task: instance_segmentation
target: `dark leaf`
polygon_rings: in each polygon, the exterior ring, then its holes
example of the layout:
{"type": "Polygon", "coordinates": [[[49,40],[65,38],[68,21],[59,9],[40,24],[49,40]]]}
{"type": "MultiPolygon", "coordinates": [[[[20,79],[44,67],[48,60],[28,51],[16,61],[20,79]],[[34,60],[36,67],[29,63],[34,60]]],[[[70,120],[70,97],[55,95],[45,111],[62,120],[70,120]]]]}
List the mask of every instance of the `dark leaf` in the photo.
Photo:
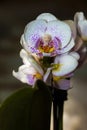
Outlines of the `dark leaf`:
{"type": "Polygon", "coordinates": [[[35,88],[30,88],[27,87],[20,90],[15,93],[7,99],[6,100],[1,106],[0,111],[0,130],[50,130],[50,120],[51,104],[52,100],[50,92],[47,85],[42,81],[38,80],[36,83],[35,88]]]}

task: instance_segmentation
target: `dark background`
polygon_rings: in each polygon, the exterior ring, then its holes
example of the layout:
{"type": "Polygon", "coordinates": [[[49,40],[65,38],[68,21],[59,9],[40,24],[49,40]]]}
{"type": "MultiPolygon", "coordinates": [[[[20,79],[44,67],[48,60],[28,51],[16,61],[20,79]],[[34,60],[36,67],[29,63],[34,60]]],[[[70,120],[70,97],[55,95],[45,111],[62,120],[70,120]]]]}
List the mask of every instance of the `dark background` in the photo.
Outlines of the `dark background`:
{"type": "MultiPolygon", "coordinates": [[[[19,54],[20,49],[22,48],[20,44],[20,38],[24,30],[25,25],[29,22],[34,19],[40,14],[46,12],[52,13],[53,14],[57,17],[62,20],[69,19],[73,19],[75,13],[80,11],[84,12],[84,13],[87,19],[87,4],[86,0],[59,0],[33,0],[25,1],[27,0],[21,1],[22,0],[18,1],[17,0],[13,1],[9,0],[8,1],[2,0],[0,2],[0,102],[2,102],[6,97],[19,88],[26,86],[12,76],[12,71],[13,69],[17,71],[18,67],[22,64],[19,54]]],[[[65,124],[65,129],[63,130],[86,130],[87,128],[86,124],[87,118],[87,108],[87,98],[86,94],[87,90],[87,65],[86,65],[81,68],[81,69],[76,71],[74,78],[71,81],[72,86],[73,84],[73,89],[69,90],[69,93],[68,100],[65,105],[65,114],[64,118],[65,124]],[[66,127],[68,122],[69,122],[70,128],[66,127]],[[77,118],[77,122],[75,121],[77,118]],[[79,109],[79,114],[78,112],[79,109]]]]}

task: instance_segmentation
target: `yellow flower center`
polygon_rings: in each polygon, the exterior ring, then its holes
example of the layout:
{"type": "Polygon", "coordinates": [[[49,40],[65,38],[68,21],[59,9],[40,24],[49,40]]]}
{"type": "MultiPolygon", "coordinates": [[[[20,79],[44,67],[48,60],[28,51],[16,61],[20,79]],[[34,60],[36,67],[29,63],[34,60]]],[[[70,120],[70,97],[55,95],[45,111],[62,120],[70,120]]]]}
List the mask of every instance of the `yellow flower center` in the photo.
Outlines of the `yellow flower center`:
{"type": "Polygon", "coordinates": [[[53,45],[55,44],[52,42],[52,39],[50,35],[49,34],[45,34],[42,38],[42,39],[39,44],[38,48],[40,51],[41,52],[50,53],[54,51],[55,49],[53,45]]]}
{"type": "Polygon", "coordinates": [[[38,48],[41,52],[50,53],[54,51],[55,50],[54,47],[52,47],[47,45],[45,46],[39,46],[39,48],[38,48]]]}
{"type": "Polygon", "coordinates": [[[34,76],[38,79],[42,79],[42,75],[41,74],[37,72],[34,76]]]}
{"type": "Polygon", "coordinates": [[[60,71],[61,70],[61,66],[63,66],[63,64],[53,64],[53,71],[60,71]]]}
{"type": "MultiPolygon", "coordinates": [[[[61,70],[61,66],[63,66],[63,64],[53,64],[53,71],[55,72],[56,71],[60,71],[61,70]]],[[[66,77],[64,76],[53,76],[53,80],[56,81],[58,81],[66,77]]]]}
{"type": "Polygon", "coordinates": [[[56,81],[58,81],[65,78],[64,76],[53,76],[53,80],[56,81]]]}

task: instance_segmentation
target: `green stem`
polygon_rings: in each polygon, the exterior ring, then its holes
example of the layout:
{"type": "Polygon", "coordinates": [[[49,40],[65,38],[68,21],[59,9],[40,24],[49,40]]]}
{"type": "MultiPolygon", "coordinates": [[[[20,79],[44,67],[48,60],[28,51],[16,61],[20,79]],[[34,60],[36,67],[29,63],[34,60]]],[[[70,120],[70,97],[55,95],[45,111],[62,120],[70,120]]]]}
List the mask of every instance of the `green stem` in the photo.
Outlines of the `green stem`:
{"type": "Polygon", "coordinates": [[[53,102],[53,106],[54,116],[54,130],[63,130],[63,103],[62,103],[59,105],[58,105],[54,103],[53,102]]]}
{"type": "Polygon", "coordinates": [[[54,130],[63,130],[63,110],[64,102],[67,98],[67,91],[65,90],[59,90],[55,88],[52,89],[53,101],[53,112],[54,126],[54,130]]]}

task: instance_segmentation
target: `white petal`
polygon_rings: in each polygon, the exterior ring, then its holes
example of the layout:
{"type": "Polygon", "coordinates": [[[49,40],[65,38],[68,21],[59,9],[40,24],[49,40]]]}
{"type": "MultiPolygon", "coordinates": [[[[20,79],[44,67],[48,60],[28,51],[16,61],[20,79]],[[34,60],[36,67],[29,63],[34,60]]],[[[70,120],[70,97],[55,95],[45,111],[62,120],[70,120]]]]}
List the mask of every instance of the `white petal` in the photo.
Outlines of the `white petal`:
{"type": "Polygon", "coordinates": [[[30,65],[30,60],[29,62],[28,58],[32,60],[30,56],[29,58],[29,56],[25,50],[23,49],[22,48],[20,52],[20,56],[22,59],[24,64],[29,65],[30,65]]]}
{"type": "Polygon", "coordinates": [[[83,20],[85,21],[79,21],[78,24],[78,29],[80,33],[83,40],[87,40],[87,20],[83,20]]]}
{"type": "Polygon", "coordinates": [[[43,80],[45,83],[47,79],[52,69],[53,68],[48,68],[43,78],[43,80]]]}
{"type": "Polygon", "coordinates": [[[70,55],[63,55],[61,56],[57,56],[55,59],[54,64],[58,64],[56,63],[60,64],[60,69],[58,70],[59,69],[54,69],[53,71],[53,75],[58,76],[63,76],[68,74],[75,70],[78,65],[78,61],[75,59],[77,58],[75,58],[70,55]]]}
{"type": "Polygon", "coordinates": [[[23,65],[19,67],[19,71],[22,72],[27,75],[30,74],[34,75],[38,72],[31,66],[23,65]]]}
{"type": "Polygon", "coordinates": [[[13,76],[19,80],[24,83],[27,83],[27,79],[25,74],[21,71],[15,72],[14,70],[13,72],[13,76]]]}
{"type": "Polygon", "coordinates": [[[29,55],[26,51],[22,49],[20,52],[20,55],[23,60],[23,61],[26,65],[30,65],[34,68],[36,68],[34,69],[42,75],[43,75],[43,69],[41,67],[33,57],[34,56],[29,55]]]}
{"type": "Polygon", "coordinates": [[[75,14],[74,19],[75,22],[78,29],[78,31],[84,41],[87,41],[87,21],[85,17],[83,12],[79,12],[75,14]]]}
{"type": "Polygon", "coordinates": [[[75,60],[79,60],[80,59],[80,55],[76,52],[70,52],[69,55],[73,56],[73,57],[77,59],[75,60]]]}
{"type": "Polygon", "coordinates": [[[74,21],[77,23],[79,21],[83,21],[85,17],[84,18],[84,13],[82,12],[77,12],[74,17],[74,21]]]}
{"type": "Polygon", "coordinates": [[[74,47],[75,43],[73,37],[70,42],[69,44],[68,42],[68,45],[59,51],[59,54],[61,54],[65,53],[69,51],[74,47]]]}
{"type": "Polygon", "coordinates": [[[38,40],[44,33],[47,25],[46,21],[42,20],[37,20],[33,21],[26,26],[24,32],[24,38],[26,42],[28,45],[26,46],[35,47],[36,44],[38,40]]]}
{"type": "Polygon", "coordinates": [[[53,38],[56,37],[60,40],[61,44],[61,48],[65,47],[69,42],[71,38],[71,30],[69,26],[65,23],[61,21],[57,20],[53,21],[51,21],[48,23],[48,27],[46,33],[51,35],[53,38]]]}
{"type": "Polygon", "coordinates": [[[42,19],[47,21],[47,22],[55,20],[57,20],[57,18],[55,16],[50,13],[43,13],[39,15],[36,19],[42,19]]]}
{"type": "Polygon", "coordinates": [[[68,24],[70,27],[72,32],[72,36],[75,40],[77,32],[76,29],[74,21],[70,20],[65,20],[64,22],[68,24]]]}
{"type": "Polygon", "coordinates": [[[24,33],[21,37],[20,42],[23,48],[29,52],[31,52],[30,49],[25,41],[24,37],[24,33]]]}
{"type": "Polygon", "coordinates": [[[19,67],[18,72],[13,71],[13,76],[22,82],[25,83],[32,85],[33,85],[36,79],[36,77],[32,77],[37,74],[37,71],[31,66],[23,65],[19,67]]]}
{"type": "Polygon", "coordinates": [[[83,44],[83,41],[80,36],[77,35],[75,42],[76,43],[73,49],[75,51],[79,51],[83,44]]]}

